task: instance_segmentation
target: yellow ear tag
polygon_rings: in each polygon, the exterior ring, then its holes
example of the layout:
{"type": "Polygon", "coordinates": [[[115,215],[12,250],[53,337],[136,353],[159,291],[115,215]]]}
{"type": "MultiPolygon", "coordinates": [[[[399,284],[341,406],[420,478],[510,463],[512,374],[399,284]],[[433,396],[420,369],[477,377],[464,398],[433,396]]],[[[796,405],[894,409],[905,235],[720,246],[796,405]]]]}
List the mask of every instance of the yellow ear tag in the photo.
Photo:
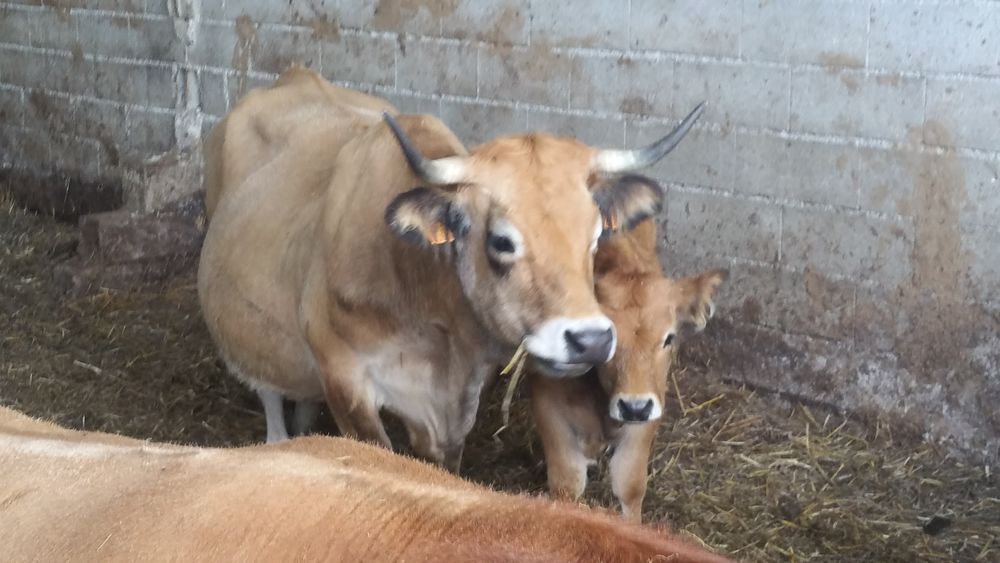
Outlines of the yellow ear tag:
{"type": "Polygon", "coordinates": [[[454,241],[454,235],[440,223],[436,223],[428,238],[431,245],[439,245],[449,243],[454,241]]]}
{"type": "Polygon", "coordinates": [[[603,227],[605,230],[609,230],[613,232],[618,230],[619,224],[617,213],[613,213],[609,216],[603,216],[603,227]]]}

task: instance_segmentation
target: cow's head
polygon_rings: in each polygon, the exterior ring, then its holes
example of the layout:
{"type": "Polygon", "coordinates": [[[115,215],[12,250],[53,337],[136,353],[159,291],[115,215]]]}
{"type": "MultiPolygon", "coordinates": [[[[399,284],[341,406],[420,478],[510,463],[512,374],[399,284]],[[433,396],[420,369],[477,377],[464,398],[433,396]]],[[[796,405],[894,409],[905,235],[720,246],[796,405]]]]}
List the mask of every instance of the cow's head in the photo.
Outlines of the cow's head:
{"type": "Polygon", "coordinates": [[[687,325],[700,331],[714,313],[713,294],[726,277],[726,271],[716,270],[677,280],[668,279],[658,272],[626,277],[612,274],[597,277],[597,294],[604,310],[618,328],[619,349],[612,361],[597,368],[599,379],[609,398],[610,417],[618,422],[643,423],[658,419],[662,415],[668,375],[676,355],[679,331],[687,325]]]}
{"type": "Polygon", "coordinates": [[[673,132],[651,146],[634,150],[596,150],[572,139],[536,134],[500,138],[475,148],[469,155],[426,159],[391,116],[385,116],[412,171],[425,184],[398,196],[386,209],[386,221],[393,232],[425,249],[444,249],[450,254],[464,292],[481,323],[503,343],[513,348],[522,342],[541,371],[550,376],[577,375],[612,358],[616,345],[615,327],[598,305],[593,292],[593,254],[600,236],[628,228],[659,211],[663,194],[649,183],[625,182],[597,190],[600,178],[648,166],[666,155],[684,136],[701,113],[700,105],[673,132]]]}

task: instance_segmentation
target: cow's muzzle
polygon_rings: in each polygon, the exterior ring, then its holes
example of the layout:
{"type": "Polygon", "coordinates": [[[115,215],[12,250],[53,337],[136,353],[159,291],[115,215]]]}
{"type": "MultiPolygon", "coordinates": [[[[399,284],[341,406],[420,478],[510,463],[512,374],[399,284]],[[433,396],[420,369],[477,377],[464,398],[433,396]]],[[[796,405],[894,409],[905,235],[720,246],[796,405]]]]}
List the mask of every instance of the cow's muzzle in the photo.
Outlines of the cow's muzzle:
{"type": "Polygon", "coordinates": [[[526,349],[533,359],[535,367],[544,375],[552,377],[569,377],[581,375],[596,365],[605,363],[613,357],[616,345],[616,334],[611,320],[603,315],[583,318],[558,318],[548,320],[524,340],[526,349]]]}

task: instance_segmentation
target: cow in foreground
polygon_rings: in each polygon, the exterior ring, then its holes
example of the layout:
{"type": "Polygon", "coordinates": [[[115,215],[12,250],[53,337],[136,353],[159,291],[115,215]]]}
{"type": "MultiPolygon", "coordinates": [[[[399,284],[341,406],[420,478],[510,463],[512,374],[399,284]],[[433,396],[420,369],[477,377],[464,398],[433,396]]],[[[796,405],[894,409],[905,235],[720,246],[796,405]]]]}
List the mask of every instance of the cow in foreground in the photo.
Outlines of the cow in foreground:
{"type": "Polygon", "coordinates": [[[559,499],[577,499],[585,489],[587,468],[609,444],[613,449],[610,465],[612,488],[626,518],[639,522],[647,484],[647,467],[651,448],[663,410],[668,375],[675,357],[678,331],[685,325],[692,324],[700,331],[714,312],[712,296],[726,277],[725,271],[711,271],[676,281],[664,275],[657,259],[655,222],[650,218],[630,232],[609,240],[600,246],[595,259],[596,293],[603,310],[616,324],[619,341],[618,352],[610,362],[579,378],[558,380],[534,376],[531,380],[532,410],[543,443],[550,494],[559,499]]]}
{"type": "MultiPolygon", "coordinates": [[[[325,398],[340,430],[347,436],[391,446],[378,414],[384,408],[403,420],[415,452],[457,471],[466,437],[473,424],[483,385],[523,342],[538,369],[550,377],[575,376],[612,358],[616,343],[613,322],[600,310],[593,292],[593,252],[607,222],[626,226],[654,212],[663,196],[641,181],[601,182],[597,179],[651,164],[673,149],[697,118],[700,107],[665,138],[647,148],[629,151],[594,149],[573,140],[538,134],[500,138],[468,152],[450,130],[434,117],[401,115],[385,101],[333,86],[311,71],[292,69],[270,87],[251,92],[213,130],[206,144],[206,196],[211,217],[199,267],[198,287],[205,320],[228,368],[257,391],[264,405],[270,442],[287,438],[281,397],[296,399],[301,406],[325,398]]],[[[312,413],[305,410],[295,416],[300,431],[312,413]]]]}
{"type": "Polygon", "coordinates": [[[605,561],[635,561],[720,562],[726,559],[652,529],[631,525],[599,512],[537,498],[500,494],[470,483],[434,467],[373,446],[342,438],[308,437],[273,445],[228,449],[211,449],[158,444],[106,434],[68,430],[0,407],[0,537],[5,561],[344,561],[605,561]]]}

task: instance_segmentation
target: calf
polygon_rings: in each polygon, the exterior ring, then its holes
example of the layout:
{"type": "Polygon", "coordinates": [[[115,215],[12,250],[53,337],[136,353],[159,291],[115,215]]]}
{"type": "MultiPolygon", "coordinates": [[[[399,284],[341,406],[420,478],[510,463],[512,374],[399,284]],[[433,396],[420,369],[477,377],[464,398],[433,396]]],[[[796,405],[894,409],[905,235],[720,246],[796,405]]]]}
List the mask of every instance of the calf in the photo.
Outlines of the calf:
{"type": "Polygon", "coordinates": [[[620,347],[614,359],[575,380],[556,380],[534,376],[531,380],[532,409],[544,448],[550,493],[556,498],[577,499],[586,486],[586,469],[609,444],[614,449],[609,469],[613,491],[626,518],[641,521],[641,508],[647,485],[647,466],[651,447],[662,414],[668,374],[675,357],[677,332],[682,325],[690,323],[700,330],[713,314],[712,295],[727,275],[722,271],[713,271],[679,280],[668,279],[661,270],[656,256],[656,229],[653,220],[646,220],[630,233],[609,240],[601,245],[595,259],[596,293],[603,310],[616,324],[620,347]]]}
{"type": "Polygon", "coordinates": [[[363,443],[337,438],[302,438],[274,445],[229,449],[211,449],[150,443],[107,434],[72,431],[0,407],[0,537],[4,561],[345,561],[636,561],[721,562],[725,559],[656,531],[629,524],[594,511],[552,501],[497,493],[460,479],[437,468],[363,443]]]}
{"type": "Polygon", "coordinates": [[[593,251],[603,230],[602,216],[624,225],[656,212],[662,195],[641,182],[614,183],[595,195],[596,178],[650,165],[674,148],[699,115],[698,108],[668,136],[648,147],[631,151],[594,149],[575,140],[539,134],[499,138],[468,152],[446,125],[430,116],[402,116],[385,101],[333,86],[311,71],[292,69],[270,87],[252,91],[213,130],[205,147],[207,200],[211,216],[199,265],[198,292],[206,323],[230,371],[257,391],[264,405],[270,442],[288,438],[281,405],[283,396],[308,404],[325,398],[340,430],[347,436],[391,446],[379,414],[385,409],[402,419],[417,453],[458,470],[466,436],[474,421],[483,385],[522,343],[548,377],[576,376],[612,357],[616,343],[612,321],[602,313],[593,293],[593,251]]]}

